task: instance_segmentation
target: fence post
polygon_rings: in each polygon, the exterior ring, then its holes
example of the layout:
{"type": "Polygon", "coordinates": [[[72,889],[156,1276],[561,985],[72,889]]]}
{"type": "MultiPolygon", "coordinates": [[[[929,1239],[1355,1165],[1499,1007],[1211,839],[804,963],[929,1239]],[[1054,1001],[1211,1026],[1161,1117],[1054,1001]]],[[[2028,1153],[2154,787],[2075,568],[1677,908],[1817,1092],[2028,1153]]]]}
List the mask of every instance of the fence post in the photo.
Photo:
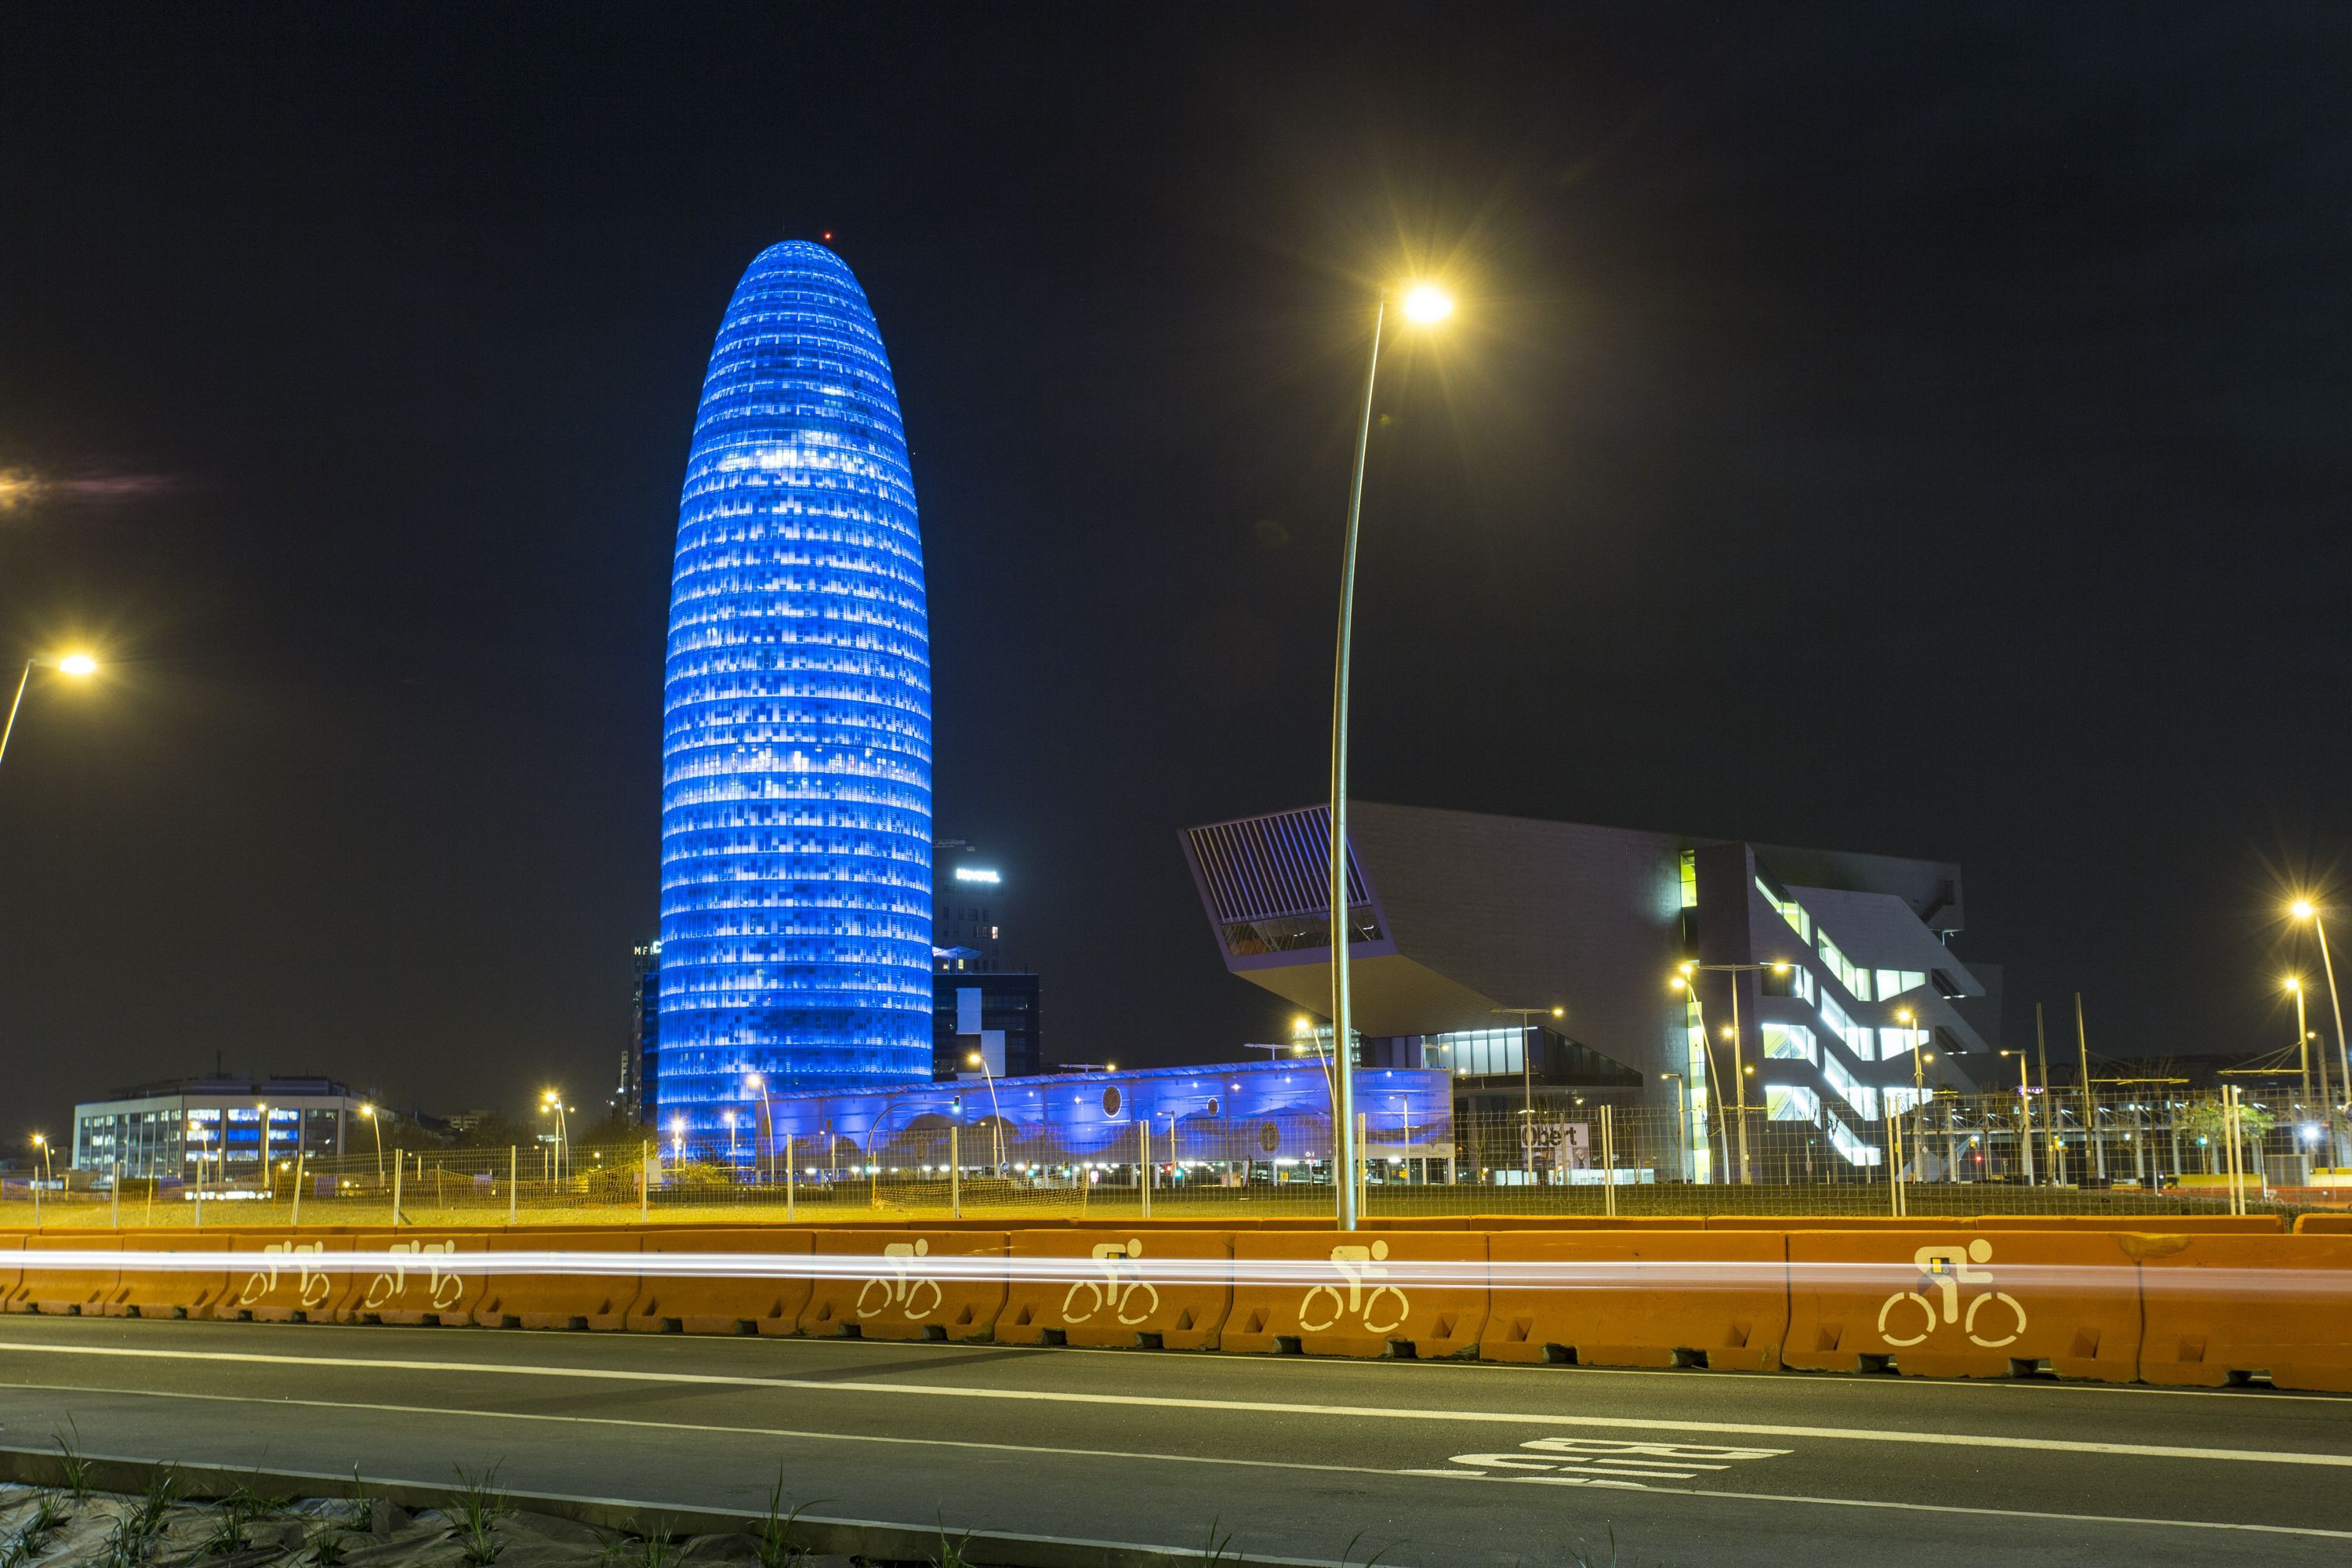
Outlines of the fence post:
{"type": "MultiPolygon", "coordinates": [[[[298,1142],[289,1227],[299,1228],[303,1184],[306,1177],[306,1149],[298,1142]]],[[[298,1120],[298,1137],[301,1134],[298,1120]]]]}
{"type": "Polygon", "coordinates": [[[111,1189],[112,1205],[111,1226],[118,1231],[121,1227],[120,1206],[121,1187],[122,1177],[122,1164],[118,1159],[113,1164],[113,1177],[111,1189]]]}
{"type": "Polygon", "coordinates": [[[1616,1166],[1613,1143],[1613,1108],[1605,1102],[1601,1108],[1601,1125],[1602,1150],[1604,1186],[1604,1213],[1613,1217],[1616,1213],[1615,1183],[1614,1173],[1616,1166]]]}
{"type": "Polygon", "coordinates": [[[949,1156],[950,1181],[950,1217],[961,1219],[961,1183],[960,1127],[951,1123],[949,1129],[949,1156]]]}
{"type": "Polygon", "coordinates": [[[793,1135],[788,1131],[783,1138],[782,1151],[785,1162],[784,1181],[787,1202],[787,1215],[788,1222],[795,1216],[795,1167],[793,1135]]]}
{"type": "MultiPolygon", "coordinates": [[[[390,1226],[396,1231],[401,1220],[401,1201],[405,1166],[404,1152],[396,1148],[394,1152],[394,1174],[390,1226]]],[[[201,1199],[199,1199],[199,1216],[201,1214],[201,1199]]]]}
{"type": "Polygon", "coordinates": [[[509,1223],[510,1229],[517,1225],[518,1209],[519,1146],[509,1145],[509,1223]]]}
{"type": "Polygon", "coordinates": [[[1139,1139],[1138,1188],[1139,1195],[1141,1218],[1150,1218],[1152,1170],[1148,1113],[1142,1113],[1139,1108],[1138,1124],[1139,1139]]]}
{"type": "Polygon", "coordinates": [[[637,1179],[640,1189],[640,1224],[646,1224],[648,1218],[650,1180],[650,1141],[641,1141],[640,1159],[637,1164],[637,1179]]]}
{"type": "Polygon", "coordinates": [[[1369,1113],[1359,1112],[1355,1151],[1356,1154],[1355,1168],[1349,1175],[1355,1186],[1355,1205],[1358,1215],[1362,1216],[1369,1194],[1369,1113]]]}

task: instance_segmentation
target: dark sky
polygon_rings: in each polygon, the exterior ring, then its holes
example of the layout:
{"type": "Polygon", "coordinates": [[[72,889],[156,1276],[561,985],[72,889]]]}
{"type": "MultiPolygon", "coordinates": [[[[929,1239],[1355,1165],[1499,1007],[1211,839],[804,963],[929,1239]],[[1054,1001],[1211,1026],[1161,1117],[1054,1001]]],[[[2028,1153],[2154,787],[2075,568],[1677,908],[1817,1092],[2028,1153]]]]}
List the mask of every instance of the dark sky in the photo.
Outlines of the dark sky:
{"type": "Polygon", "coordinates": [[[62,1125],[73,1097],[210,1066],[329,1073],[436,1108],[508,1103],[551,1079],[591,1104],[609,1091],[625,1034],[630,947],[655,921],[659,684],[677,494],[709,342],[740,269],[769,242],[833,230],[880,315],[915,451],[933,617],[939,831],[992,845],[1023,890],[1015,953],[1045,973],[1049,1054],[1093,1061],[1199,1058],[1281,1029],[1284,1011],[1222,971],[1175,846],[1181,826],[1316,799],[1323,790],[1332,600],[1366,308],[1380,279],[1443,265],[1463,298],[1451,330],[1392,361],[1375,440],[1360,604],[1356,778],[1364,797],[1957,858],[1968,868],[1970,955],[2008,963],[2013,1009],[2084,991],[2095,1047],[2168,1053],[2284,1043],[2277,889],[2346,868],[2347,495],[2352,457],[2352,11],[2339,5],[1126,7],[118,7],[12,3],[0,9],[0,653],[92,638],[115,667],[89,689],[37,681],[0,778],[0,1135],[62,1125]]]}

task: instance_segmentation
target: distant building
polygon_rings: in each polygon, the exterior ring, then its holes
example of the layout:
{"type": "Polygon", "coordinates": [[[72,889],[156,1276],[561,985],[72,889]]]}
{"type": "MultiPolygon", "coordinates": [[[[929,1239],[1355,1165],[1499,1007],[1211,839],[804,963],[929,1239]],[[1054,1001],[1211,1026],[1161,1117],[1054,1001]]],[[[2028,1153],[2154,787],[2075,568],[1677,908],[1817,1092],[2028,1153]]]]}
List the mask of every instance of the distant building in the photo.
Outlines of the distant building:
{"type": "Polygon", "coordinates": [[[746,269],[726,308],[703,380],[678,516],[664,689],[660,903],[662,1060],[643,1092],[664,1123],[709,1138],[750,1109],[744,1080],[757,1073],[773,1089],[844,1089],[926,1081],[929,1066],[930,699],[926,604],[915,489],[892,373],[872,308],[845,262],[822,245],[793,240],[765,248],[746,269]]]}
{"type": "Polygon", "coordinates": [[[933,852],[933,969],[1006,973],[1006,932],[1012,925],[1009,882],[1004,868],[965,839],[939,839],[933,852]]]}
{"type": "Polygon", "coordinates": [[[633,949],[635,972],[632,997],[630,1037],[623,1056],[620,1083],[614,1108],[625,1120],[651,1125],[658,1101],[660,1016],[659,985],[661,944],[657,942],[639,944],[633,949]]]}
{"type": "Polygon", "coordinates": [[[267,1106],[268,1157],[291,1158],[299,1148],[311,1158],[343,1154],[352,1140],[368,1138],[360,1111],[364,1100],[341,1082],[320,1078],[249,1078],[215,1076],[165,1081],[125,1089],[104,1100],[79,1104],[75,1109],[72,1164],[78,1170],[107,1173],[119,1163],[127,1177],[165,1177],[223,1171],[231,1179],[257,1173],[263,1154],[263,1108],[267,1106]]]}
{"type": "Polygon", "coordinates": [[[989,1073],[998,1078],[1036,1075],[1044,1071],[1039,1020],[1039,977],[1034,973],[935,973],[934,1079],[941,1080],[982,1075],[969,1058],[980,1054],[989,1073]]]}
{"type": "MultiPolygon", "coordinates": [[[[1704,1181],[1725,1165],[1710,1143],[1711,1107],[1744,1078],[1751,1119],[1772,1137],[1826,1142],[1857,1170],[1883,1163],[1884,1116],[1915,1104],[1917,1088],[1973,1091],[1992,1048],[1960,1007],[1988,990],[1947,944],[1964,924],[1959,868],[1949,863],[1356,802],[1350,804],[1348,886],[1352,1014],[1366,1066],[1446,1068],[1456,1081],[1456,1113],[1512,1111],[1522,1100],[1580,1093],[1688,1112],[1690,1176],[1704,1181]],[[1685,963],[1695,984],[1672,984],[1685,963]]],[[[1181,845],[1228,969],[1300,1008],[1307,1029],[1329,1026],[1328,808],[1314,806],[1185,830],[1181,845]]]]}

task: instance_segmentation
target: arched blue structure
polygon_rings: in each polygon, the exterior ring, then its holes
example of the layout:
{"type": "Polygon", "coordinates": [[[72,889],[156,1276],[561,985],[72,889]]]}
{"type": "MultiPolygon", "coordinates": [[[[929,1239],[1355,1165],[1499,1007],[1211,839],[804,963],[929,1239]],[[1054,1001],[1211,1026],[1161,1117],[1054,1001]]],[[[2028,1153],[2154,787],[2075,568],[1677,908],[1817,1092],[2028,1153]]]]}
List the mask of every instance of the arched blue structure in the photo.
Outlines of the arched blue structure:
{"type": "Polygon", "coordinates": [[[729,1110],[746,1127],[754,1072],[772,1089],[858,1089],[930,1077],[930,716],[926,604],[915,493],[892,374],[872,310],[849,267],[824,246],[791,241],[763,250],[742,277],[726,310],[705,380],[679,512],[666,673],[663,784],[658,1121],[698,1143],[718,1137],[729,1110]]]}

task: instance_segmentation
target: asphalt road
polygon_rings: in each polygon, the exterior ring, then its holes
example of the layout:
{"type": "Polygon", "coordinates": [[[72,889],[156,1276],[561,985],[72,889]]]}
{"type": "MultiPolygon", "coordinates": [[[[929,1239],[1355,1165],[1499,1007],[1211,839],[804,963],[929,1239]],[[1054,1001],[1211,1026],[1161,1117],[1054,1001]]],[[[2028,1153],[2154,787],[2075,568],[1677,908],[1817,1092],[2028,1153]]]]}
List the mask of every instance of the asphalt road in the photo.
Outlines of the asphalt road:
{"type": "Polygon", "coordinates": [[[2342,1563],[2352,1560],[2352,1399],[2259,1390],[2189,1392],[2069,1384],[1389,1363],[875,1342],[116,1321],[12,1316],[0,1321],[0,1444],[41,1446],[70,1420],[85,1452],[436,1482],[496,1463],[513,1489],[759,1512],[782,1467],[788,1496],[823,1515],[1197,1547],[1216,1520],[1239,1551],[1336,1560],[1360,1531],[1353,1559],[1403,1565],[1609,1563],[1628,1564],[1950,1563],[2342,1563]]]}

